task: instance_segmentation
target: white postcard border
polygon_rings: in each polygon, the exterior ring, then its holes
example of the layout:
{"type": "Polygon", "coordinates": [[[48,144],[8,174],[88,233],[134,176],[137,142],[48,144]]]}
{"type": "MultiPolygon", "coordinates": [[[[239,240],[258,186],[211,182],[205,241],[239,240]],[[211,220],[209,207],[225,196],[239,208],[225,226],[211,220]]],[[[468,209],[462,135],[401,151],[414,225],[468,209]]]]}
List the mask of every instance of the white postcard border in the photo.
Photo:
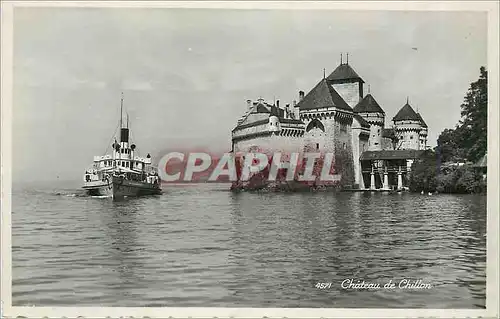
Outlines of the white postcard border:
{"type": "Polygon", "coordinates": [[[426,317],[445,318],[484,317],[498,318],[499,314],[499,223],[499,185],[498,162],[499,112],[498,80],[499,68],[499,30],[498,1],[469,1],[465,2],[453,1],[414,2],[396,1],[353,1],[325,2],[304,1],[298,2],[268,1],[174,1],[170,2],[154,1],[1,1],[1,8],[1,177],[1,317],[7,317],[50,318],[73,317],[96,318],[114,317],[184,318],[188,317],[197,318],[204,317],[231,318],[313,318],[330,317],[353,318],[395,318],[426,317]],[[488,153],[487,236],[487,261],[486,310],[452,309],[407,309],[281,308],[182,308],[170,307],[166,308],[116,307],[12,307],[11,233],[12,143],[12,87],[13,65],[13,11],[16,6],[45,7],[118,7],[179,8],[284,9],[302,10],[306,9],[319,10],[329,9],[344,10],[401,10],[424,11],[488,11],[488,153]]]}

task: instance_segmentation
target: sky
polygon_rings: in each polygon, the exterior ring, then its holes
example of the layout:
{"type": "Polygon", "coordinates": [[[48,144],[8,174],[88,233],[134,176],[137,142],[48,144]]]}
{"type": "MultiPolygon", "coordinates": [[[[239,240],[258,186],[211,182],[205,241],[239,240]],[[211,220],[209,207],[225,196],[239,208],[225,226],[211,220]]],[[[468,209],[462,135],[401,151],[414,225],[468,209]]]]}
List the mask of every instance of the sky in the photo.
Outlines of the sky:
{"type": "Polygon", "coordinates": [[[246,111],[246,99],[280,100],[281,105],[297,100],[299,89],[308,92],[323,78],[323,68],[329,74],[339,65],[341,52],[349,52],[349,63],[370,87],[371,93],[386,112],[386,127],[392,125],[391,119],[406,102],[407,96],[414,109],[419,111],[429,126],[429,145],[434,146],[441,131],[446,128],[453,128],[460,119],[460,106],[471,82],[478,79],[480,66],[487,66],[487,15],[480,12],[414,12],[392,11],[183,9],[112,8],[17,8],[14,13],[13,181],[79,180],[96,155],[104,155],[118,124],[121,92],[124,96],[124,108],[129,115],[132,137],[141,153],[161,157],[166,149],[207,148],[216,152],[231,150],[231,132],[240,116],[246,111]]]}

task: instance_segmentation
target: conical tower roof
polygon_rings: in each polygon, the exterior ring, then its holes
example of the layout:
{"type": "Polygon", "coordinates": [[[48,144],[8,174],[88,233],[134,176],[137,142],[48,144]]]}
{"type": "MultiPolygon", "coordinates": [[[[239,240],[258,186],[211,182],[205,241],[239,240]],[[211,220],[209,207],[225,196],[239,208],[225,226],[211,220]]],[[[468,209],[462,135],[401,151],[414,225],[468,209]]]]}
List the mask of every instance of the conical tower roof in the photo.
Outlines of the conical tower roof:
{"type": "Polygon", "coordinates": [[[326,79],[329,81],[336,83],[349,80],[358,80],[364,83],[364,82],[361,78],[353,69],[350,65],[346,63],[344,64],[341,63],[326,79]]]}
{"type": "Polygon", "coordinates": [[[367,94],[353,109],[356,113],[385,113],[383,110],[371,94],[367,94]]]}
{"type": "Polygon", "coordinates": [[[394,115],[393,121],[399,121],[408,120],[421,121],[421,117],[417,114],[409,104],[408,101],[399,111],[395,116],[394,115]]]}
{"type": "Polygon", "coordinates": [[[426,123],[423,119],[420,113],[417,112],[417,114],[421,123],[423,127],[427,128],[428,127],[426,123]]]}
{"type": "Polygon", "coordinates": [[[327,107],[338,107],[336,108],[352,111],[352,109],[335,90],[331,85],[329,85],[326,79],[322,79],[297,105],[301,110],[309,109],[313,109],[327,107]]]}

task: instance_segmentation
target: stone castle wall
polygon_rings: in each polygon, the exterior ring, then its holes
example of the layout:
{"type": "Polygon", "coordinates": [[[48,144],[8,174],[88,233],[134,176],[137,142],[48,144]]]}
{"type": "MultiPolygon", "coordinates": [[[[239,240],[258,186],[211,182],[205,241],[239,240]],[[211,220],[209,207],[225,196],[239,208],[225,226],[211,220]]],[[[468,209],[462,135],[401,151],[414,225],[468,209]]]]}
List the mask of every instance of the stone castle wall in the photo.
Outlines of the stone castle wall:
{"type": "Polygon", "coordinates": [[[262,124],[245,128],[239,129],[233,132],[233,138],[238,137],[244,136],[261,133],[263,132],[267,132],[269,127],[269,122],[268,124],[267,122],[262,124]]]}
{"type": "Polygon", "coordinates": [[[411,149],[420,150],[420,133],[421,127],[420,123],[412,122],[403,122],[395,124],[395,135],[398,139],[398,145],[399,149],[411,149]]]}
{"type": "Polygon", "coordinates": [[[358,104],[361,98],[360,95],[360,89],[361,91],[360,83],[356,82],[354,83],[350,83],[334,84],[332,85],[333,87],[350,107],[352,108],[358,104]]]}
{"type": "MultiPolygon", "coordinates": [[[[324,153],[330,152],[335,154],[334,161],[334,165],[336,172],[342,175],[341,185],[353,185],[355,180],[353,151],[352,120],[347,118],[340,120],[334,116],[330,117],[317,118],[325,128],[324,132],[317,127],[304,134],[304,145],[306,151],[313,151],[318,150],[324,153]]],[[[311,121],[311,119],[303,119],[307,126],[311,121]]]]}
{"type": "MultiPolygon", "coordinates": [[[[304,137],[304,145],[308,150],[313,151],[317,149],[324,151],[334,151],[334,139],[336,138],[335,131],[335,127],[336,123],[333,117],[329,118],[316,119],[321,122],[324,127],[325,131],[324,132],[318,128],[311,129],[309,132],[305,132],[304,137]]],[[[307,127],[312,120],[310,119],[304,119],[303,121],[307,127]]]]}
{"type": "Polygon", "coordinates": [[[335,126],[334,153],[334,164],[336,173],[341,175],[340,186],[345,187],[345,186],[352,187],[355,183],[354,161],[352,139],[353,141],[352,130],[352,123],[339,123],[337,122],[335,126]]]}
{"type": "MultiPolygon", "coordinates": [[[[353,138],[352,127],[352,117],[345,116],[340,119],[334,116],[330,117],[324,117],[320,120],[325,129],[324,133],[320,128],[314,128],[304,134],[304,136],[284,136],[277,134],[269,134],[265,136],[257,136],[247,139],[237,140],[234,144],[234,153],[259,152],[266,153],[269,155],[276,152],[289,153],[308,151],[311,152],[334,153],[334,161],[333,166],[336,173],[341,175],[341,179],[340,186],[353,186],[356,180],[359,185],[359,169],[355,172],[355,168],[354,157],[359,159],[360,149],[366,148],[367,141],[363,141],[353,138]],[[353,145],[353,140],[357,140],[356,145],[353,145]],[[352,153],[356,150],[356,157],[352,153]]],[[[252,132],[256,132],[264,133],[264,131],[259,131],[255,128],[248,128],[252,132]]],[[[312,121],[309,119],[304,121],[307,125],[312,121]]]]}
{"type": "Polygon", "coordinates": [[[271,135],[267,136],[261,136],[250,139],[237,141],[234,145],[234,152],[254,152],[257,150],[264,153],[283,152],[300,152],[303,148],[303,139],[300,137],[295,137],[275,135],[271,135]]]}
{"type": "Polygon", "coordinates": [[[364,183],[363,179],[361,166],[358,160],[363,152],[368,150],[369,144],[368,139],[369,137],[365,134],[369,134],[369,130],[362,127],[357,121],[353,121],[352,130],[352,149],[354,165],[354,188],[364,188],[364,183]]]}

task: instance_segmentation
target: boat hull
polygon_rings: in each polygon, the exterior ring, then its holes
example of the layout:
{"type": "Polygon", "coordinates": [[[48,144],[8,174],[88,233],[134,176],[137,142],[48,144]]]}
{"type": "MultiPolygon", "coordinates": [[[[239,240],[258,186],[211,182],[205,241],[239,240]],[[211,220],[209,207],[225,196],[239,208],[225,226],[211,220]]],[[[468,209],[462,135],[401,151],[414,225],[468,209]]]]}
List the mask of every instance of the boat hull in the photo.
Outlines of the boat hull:
{"type": "Polygon", "coordinates": [[[154,184],[127,180],[120,177],[113,176],[108,183],[101,181],[87,184],[83,186],[89,196],[102,196],[111,197],[114,199],[121,199],[125,197],[135,197],[161,194],[161,189],[158,184],[154,184]]]}

